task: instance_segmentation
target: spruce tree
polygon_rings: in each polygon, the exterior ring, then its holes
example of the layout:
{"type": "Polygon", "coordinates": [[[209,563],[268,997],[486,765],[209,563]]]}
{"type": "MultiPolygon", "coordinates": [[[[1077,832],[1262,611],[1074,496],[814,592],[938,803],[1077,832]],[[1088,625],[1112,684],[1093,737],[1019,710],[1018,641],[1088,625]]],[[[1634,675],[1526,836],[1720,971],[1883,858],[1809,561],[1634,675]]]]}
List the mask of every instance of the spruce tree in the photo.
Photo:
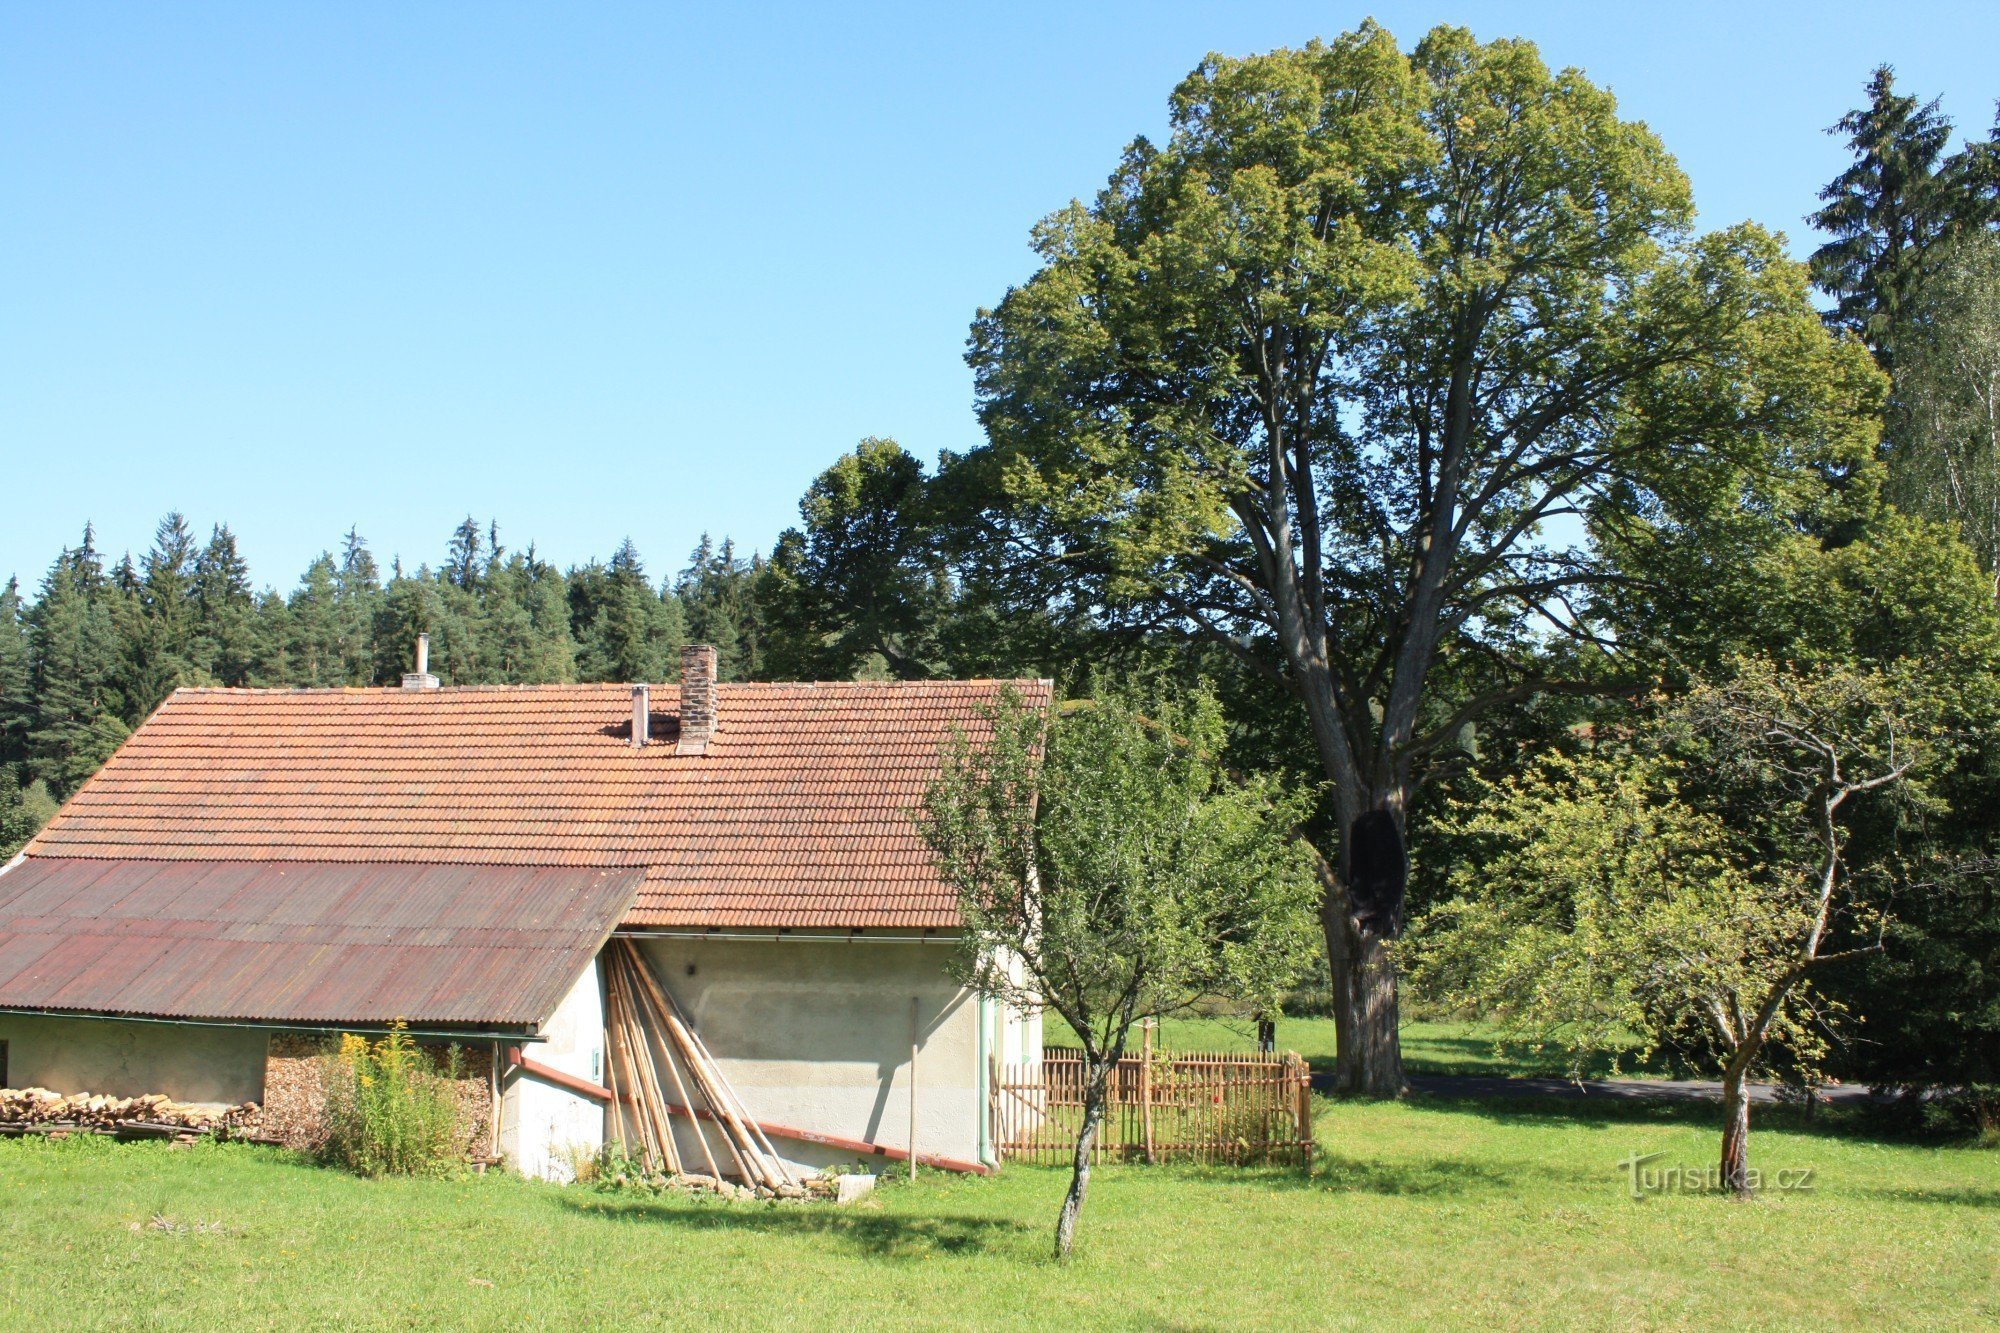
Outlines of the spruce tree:
{"type": "Polygon", "coordinates": [[[323,553],[313,561],[288,601],[289,634],[286,652],[296,684],[315,687],[351,684],[350,665],[345,657],[334,562],[330,553],[323,553]]]}
{"type": "Polygon", "coordinates": [[[757,626],[752,565],[737,558],[731,540],[725,539],[718,547],[705,532],[673,587],[685,613],[690,640],[713,645],[717,649],[719,678],[726,681],[750,680],[757,672],[757,626]]]}
{"type": "Polygon", "coordinates": [[[2000,228],[2000,103],[1996,103],[1994,125],[1986,139],[1972,141],[1945,163],[1943,172],[1962,226],[2000,228]]]}
{"type": "Polygon", "coordinates": [[[1954,192],[1939,168],[1953,128],[1935,99],[1928,102],[1895,93],[1893,68],[1880,65],[1867,86],[1869,105],[1845,114],[1828,132],[1846,134],[1855,161],[1819,194],[1825,205],[1808,220],[1833,238],[1813,253],[1808,267],[1814,284],[1836,300],[1828,322],[1858,334],[1885,369],[1893,369],[1896,321],[1923,276],[1931,246],[1950,229],[1954,214],[1954,192]]]}
{"type": "Polygon", "coordinates": [[[197,544],[182,514],[171,511],[158,525],[153,546],[145,556],[139,597],[147,618],[159,628],[161,639],[168,651],[184,657],[192,645],[198,613],[194,592],[198,558],[197,544]]]}
{"type": "Polygon", "coordinates": [[[378,654],[374,641],[376,619],[382,608],[383,592],[379,569],[358,528],[351,526],[343,541],[343,551],[334,579],[336,613],[334,617],[338,656],[342,664],[342,684],[364,686],[375,679],[378,654]]]}
{"type": "Polygon", "coordinates": [[[59,799],[67,796],[104,762],[129,731],[120,717],[125,701],[118,688],[121,649],[116,608],[125,591],[104,573],[91,528],[87,525],[81,546],[63,551],[52,565],[29,618],[32,682],[35,698],[27,739],[29,773],[43,780],[59,799]]]}
{"type": "Polygon", "coordinates": [[[468,514],[455,531],[449,543],[447,561],[442,572],[444,580],[462,589],[471,589],[476,586],[482,572],[482,536],[479,524],[468,514]]]}
{"type": "Polygon", "coordinates": [[[569,628],[567,603],[562,573],[533,559],[532,553],[516,553],[488,566],[480,611],[480,638],[484,656],[482,679],[512,683],[554,683],[575,679],[575,650],[569,628]]]}
{"type": "Polygon", "coordinates": [[[157,526],[154,543],[137,570],[128,578],[129,559],[122,566],[117,582],[123,594],[117,608],[121,646],[120,690],[124,698],[123,721],[134,727],[178,686],[206,679],[193,661],[199,611],[193,596],[198,555],[196,542],[181,513],[171,512],[157,526]]]}
{"type": "Polygon", "coordinates": [[[29,638],[17,578],[10,577],[0,592],[0,770],[14,775],[27,756],[27,740],[34,704],[29,638]]]}
{"type": "Polygon", "coordinates": [[[293,659],[294,630],[291,612],[285,597],[273,589],[267,589],[256,598],[256,608],[252,621],[253,661],[248,682],[251,686],[265,688],[296,686],[302,684],[293,659]]]}
{"type": "Polygon", "coordinates": [[[585,681],[658,681],[668,679],[676,669],[679,650],[688,639],[680,603],[669,590],[652,588],[637,550],[628,537],[615,551],[608,565],[591,564],[571,571],[568,590],[577,644],[577,673],[585,681]]]}
{"type": "Polygon", "coordinates": [[[374,684],[393,685],[412,669],[415,642],[419,634],[430,635],[430,670],[444,682],[457,684],[478,683],[476,638],[456,607],[448,606],[442,591],[454,587],[445,576],[421,565],[414,574],[393,577],[381,596],[374,624],[374,684]]]}
{"type": "Polygon", "coordinates": [[[197,626],[191,655],[198,669],[220,684],[231,686],[248,685],[256,657],[255,608],[247,564],[240,555],[234,535],[226,525],[216,525],[208,543],[195,560],[191,592],[197,626]]]}

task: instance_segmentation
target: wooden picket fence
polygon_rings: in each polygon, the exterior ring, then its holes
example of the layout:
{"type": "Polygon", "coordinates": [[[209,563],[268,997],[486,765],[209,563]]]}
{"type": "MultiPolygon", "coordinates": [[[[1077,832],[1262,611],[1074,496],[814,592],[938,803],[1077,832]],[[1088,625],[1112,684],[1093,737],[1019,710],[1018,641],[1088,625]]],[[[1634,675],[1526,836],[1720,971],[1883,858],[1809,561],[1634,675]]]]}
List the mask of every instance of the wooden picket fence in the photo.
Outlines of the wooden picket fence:
{"type": "MultiPolygon", "coordinates": [[[[1093,1162],[1174,1160],[1213,1163],[1292,1162],[1309,1165],[1313,1149],[1309,1068],[1299,1055],[1154,1051],[1123,1058],[1112,1075],[1106,1112],[1093,1151],[1093,1162]]],[[[1002,1160],[1067,1165],[1083,1118],[1084,1064],[1080,1050],[1050,1046],[1039,1065],[993,1065],[988,1105],[993,1139],[1002,1160]]]]}

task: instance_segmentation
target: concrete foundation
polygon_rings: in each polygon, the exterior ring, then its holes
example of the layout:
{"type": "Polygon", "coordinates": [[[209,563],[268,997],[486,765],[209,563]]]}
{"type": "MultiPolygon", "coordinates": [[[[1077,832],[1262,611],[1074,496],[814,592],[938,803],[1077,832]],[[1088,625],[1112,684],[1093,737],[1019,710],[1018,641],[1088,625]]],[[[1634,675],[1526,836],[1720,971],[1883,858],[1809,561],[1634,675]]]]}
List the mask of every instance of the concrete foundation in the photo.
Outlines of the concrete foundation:
{"type": "Polygon", "coordinates": [[[62,1093],[89,1092],[124,1097],[159,1094],[184,1102],[238,1103],[263,1100],[268,1034],[257,1029],[135,1022],[104,1019],[0,1014],[0,1042],[6,1043],[6,1083],[15,1087],[43,1087],[62,1093]]]}

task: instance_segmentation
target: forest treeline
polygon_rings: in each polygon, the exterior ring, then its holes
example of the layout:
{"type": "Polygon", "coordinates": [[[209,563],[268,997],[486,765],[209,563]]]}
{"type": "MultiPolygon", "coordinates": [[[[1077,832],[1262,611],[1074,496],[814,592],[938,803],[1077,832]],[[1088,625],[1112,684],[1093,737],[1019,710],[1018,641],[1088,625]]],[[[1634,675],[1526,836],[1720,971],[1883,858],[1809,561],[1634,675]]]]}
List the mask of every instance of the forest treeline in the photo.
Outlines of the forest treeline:
{"type": "MultiPolygon", "coordinates": [[[[1916,1087],[1979,1088],[1983,1116],[2000,1111],[2000,248],[2000,130],[1959,144],[1938,103],[1900,94],[1886,68],[1836,126],[1852,155],[1810,219],[1829,239],[1802,265],[1754,223],[1696,234],[1690,184],[1656,138],[1580,76],[1548,72],[1532,47],[1439,28],[1407,54],[1372,23],[1334,43],[1201,65],[1176,92],[1170,142],[1135,141],[1101,196],[1054,213],[1035,234],[1042,270],[976,319],[968,352],[986,444],[929,466],[892,440],[868,438],[830,462],[767,557],[704,540],[677,574],[651,572],[628,540],[608,558],[562,570],[468,517],[434,565],[383,570],[355,531],[285,590],[257,589],[227,527],[202,538],[170,514],[143,555],[108,559],[87,528],[31,589],[0,593],[0,851],[18,847],[176,685],[333,686],[395,683],[422,632],[447,683],[671,680],[684,642],[717,644],[725,680],[1051,675],[1083,690],[1099,672],[1211,685],[1227,720],[1231,763],[1314,791],[1309,837],[1333,866],[1358,815],[1387,815],[1407,828],[1411,917],[1447,904],[1493,834],[1463,804],[1547,785],[1551,760],[1573,773],[1641,772],[1782,888],[1791,831],[1779,767],[1702,765],[1684,734],[1690,700],[1835,698],[1871,726],[1908,715],[1927,738],[1926,765],[1898,795],[1823,831],[1852,900],[1826,921],[1849,963],[1820,977],[1797,1005],[1795,1070],[1916,1087]],[[1327,184],[1358,173],[1371,183],[1352,198],[1327,184]]],[[[1334,1012],[1387,1014],[1379,1070],[1341,1069],[1349,1091],[1400,1087],[1394,1027],[1399,904],[1356,917],[1330,896],[1327,959],[1334,1012]]]]}

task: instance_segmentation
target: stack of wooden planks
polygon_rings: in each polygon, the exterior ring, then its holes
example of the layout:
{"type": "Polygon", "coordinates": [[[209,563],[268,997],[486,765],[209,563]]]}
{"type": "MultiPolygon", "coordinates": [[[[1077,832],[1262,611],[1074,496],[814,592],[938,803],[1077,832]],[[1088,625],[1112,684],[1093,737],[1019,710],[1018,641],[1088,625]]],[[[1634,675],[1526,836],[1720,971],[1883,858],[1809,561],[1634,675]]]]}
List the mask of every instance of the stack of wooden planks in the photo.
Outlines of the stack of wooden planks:
{"type": "Polygon", "coordinates": [[[650,1171],[695,1182],[722,1182],[726,1174],[734,1174],[744,1187],[766,1197],[804,1197],[806,1185],[779,1156],[673,998],[660,983],[632,941],[620,939],[605,951],[607,1003],[607,1082],[614,1097],[613,1136],[650,1171]],[[676,1134],[678,1118],[698,1150],[699,1162],[686,1161],[676,1134]]]}

